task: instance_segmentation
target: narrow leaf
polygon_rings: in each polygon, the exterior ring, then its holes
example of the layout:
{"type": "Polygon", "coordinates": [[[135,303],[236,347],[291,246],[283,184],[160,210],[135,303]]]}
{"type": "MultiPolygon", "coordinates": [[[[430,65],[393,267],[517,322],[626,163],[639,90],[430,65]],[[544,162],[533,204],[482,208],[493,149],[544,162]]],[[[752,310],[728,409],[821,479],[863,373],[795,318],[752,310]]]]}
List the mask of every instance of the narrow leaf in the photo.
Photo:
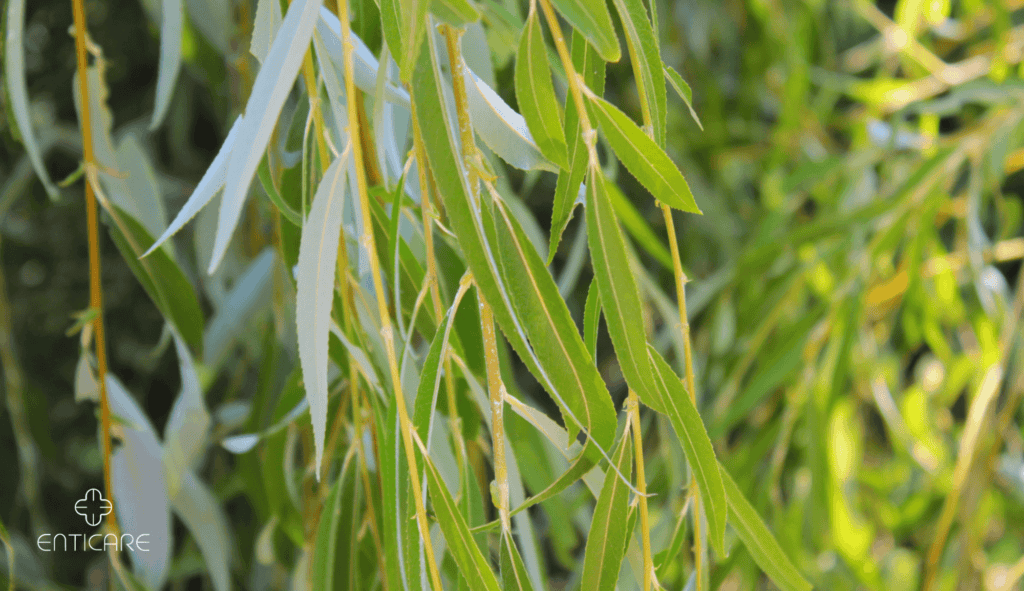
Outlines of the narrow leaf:
{"type": "Polygon", "coordinates": [[[487,560],[474,540],[462,513],[433,462],[421,447],[423,463],[427,478],[433,508],[437,517],[437,522],[443,533],[451,554],[471,589],[487,591],[501,591],[499,583],[487,560]]]}
{"type": "Polygon", "coordinates": [[[150,130],[154,130],[159,127],[168,109],[175,87],[181,64],[182,54],[182,39],[184,12],[183,0],[161,0],[162,11],[160,41],[160,53],[154,113],[150,125],[150,130]]]}
{"type": "MultiPolygon", "coordinates": [[[[494,226],[495,238],[504,272],[505,284],[517,313],[537,354],[550,364],[552,377],[558,386],[564,404],[600,446],[608,449],[614,436],[616,413],[606,386],[586,348],[552,277],[545,267],[540,256],[529,242],[515,218],[506,211],[502,202],[496,200],[494,226]]],[[[489,211],[485,206],[482,210],[486,229],[489,211]]],[[[571,437],[574,433],[567,418],[566,423],[571,437]]]]}
{"type": "Polygon", "coordinates": [[[121,444],[111,457],[111,481],[113,497],[117,502],[117,520],[130,531],[149,533],[146,551],[131,547],[129,553],[134,569],[151,589],[161,588],[167,577],[173,543],[167,482],[164,471],[161,446],[152,425],[141,408],[119,380],[112,374],[107,374],[106,384],[111,413],[122,419],[121,444]]]}
{"type": "Polygon", "coordinates": [[[297,308],[296,317],[299,354],[313,428],[316,453],[316,472],[319,480],[326,425],[328,385],[327,380],[330,313],[334,298],[337,256],[341,229],[347,166],[347,159],[340,158],[335,160],[327,170],[316,192],[309,216],[302,232],[299,255],[296,302],[297,308]]]}
{"type": "Polygon", "coordinates": [[[598,325],[600,318],[601,309],[599,288],[595,279],[591,284],[585,303],[584,316],[584,339],[592,358],[596,360],[597,356],[596,351],[597,343],[598,325]]]}
{"type": "MultiPolygon", "coordinates": [[[[625,526],[629,505],[629,488],[609,469],[595,507],[590,529],[588,534],[581,580],[581,589],[597,591],[614,591],[626,548],[626,541],[630,533],[625,526]]],[[[627,429],[624,433],[617,451],[613,459],[619,471],[628,478],[632,472],[631,438],[627,429]]]]}
{"type": "Polygon", "coordinates": [[[653,126],[653,137],[659,146],[665,146],[667,102],[664,71],[657,39],[646,9],[642,0],[613,0],[624,30],[640,97],[650,115],[653,126]]]}
{"type": "Polygon", "coordinates": [[[501,573],[504,585],[504,591],[533,591],[533,587],[522,559],[509,532],[503,532],[500,544],[500,555],[501,573]]]}
{"type": "Polygon", "coordinates": [[[273,40],[282,22],[283,18],[280,0],[258,0],[250,44],[250,53],[262,64],[265,60],[273,40]]]}
{"type": "Polygon", "coordinates": [[[476,21],[480,18],[480,12],[471,0],[432,0],[431,5],[431,12],[439,19],[453,26],[460,27],[476,21]]]}
{"type": "Polygon", "coordinates": [[[665,76],[679,95],[686,105],[692,118],[703,132],[703,125],[692,105],[692,90],[679,73],[670,66],[665,66],[665,76]]]}
{"type": "Polygon", "coordinates": [[[117,220],[108,227],[116,246],[132,271],[165,319],[172,323],[189,346],[196,350],[202,350],[204,317],[194,289],[176,262],[163,250],[158,250],[145,260],[139,260],[140,256],[152,243],[152,238],[140,223],[115,205],[111,204],[111,216],[117,220]]]}
{"type": "Polygon", "coordinates": [[[213,275],[225,253],[230,239],[239,220],[243,204],[284,102],[291,90],[312,37],[322,0],[295,0],[290,6],[262,67],[255,80],[245,111],[244,123],[228,164],[225,191],[222,197],[216,237],[208,272],[213,275]]]}
{"type": "Polygon", "coordinates": [[[302,227],[302,221],[301,214],[286,203],[274,184],[266,157],[264,157],[261,162],[257,170],[257,174],[263,188],[269,199],[284,217],[295,226],[302,227]]]}
{"type": "Polygon", "coordinates": [[[660,201],[674,208],[693,213],[701,213],[684,177],[666,153],[650,138],[625,114],[612,104],[597,96],[590,97],[596,107],[596,111],[601,128],[619,159],[634,176],[642,184],[660,201]]]}
{"type": "Polygon", "coordinates": [[[9,0],[7,8],[4,55],[4,73],[7,91],[17,127],[31,164],[51,199],[57,199],[58,189],[51,179],[42,158],[42,154],[33,129],[32,124],[26,78],[23,36],[25,21],[25,0],[9,0]]]}
{"type": "Polygon", "coordinates": [[[257,317],[262,309],[270,303],[272,288],[272,276],[276,257],[274,248],[267,246],[256,258],[252,260],[227,294],[209,323],[203,337],[203,363],[211,369],[216,369],[247,322],[257,317]]]}
{"type": "Polygon", "coordinates": [[[177,479],[177,485],[171,487],[170,500],[171,506],[191,533],[200,550],[215,591],[228,591],[230,584],[229,564],[232,553],[232,539],[227,519],[220,501],[208,485],[197,478],[189,469],[173,477],[177,479]]]}
{"type": "Polygon", "coordinates": [[[622,234],[612,208],[608,193],[618,189],[606,180],[599,169],[592,168],[588,180],[586,213],[588,236],[595,277],[609,333],[622,371],[628,384],[645,400],[655,396],[656,389],[647,352],[643,307],[622,234]]]}
{"type": "Polygon", "coordinates": [[[147,256],[183,227],[187,223],[207,204],[213,199],[219,189],[224,186],[226,179],[228,162],[240,129],[242,125],[242,117],[238,116],[230,129],[218,153],[187,201],[175,218],[153,245],[149,248],[143,256],[147,256]]]}
{"type": "MultiPolygon", "coordinates": [[[[588,150],[581,134],[581,123],[574,101],[567,101],[564,115],[569,164],[569,168],[560,172],[557,180],[553,203],[548,264],[553,261],[562,235],[571,218],[575,206],[583,201],[579,198],[586,193],[580,190],[588,165],[588,150]]],[[[574,32],[572,40],[572,58],[575,69],[582,74],[587,87],[599,95],[603,94],[605,83],[605,62],[599,57],[594,49],[579,32],[574,32]]]]}
{"type": "Polygon", "coordinates": [[[565,138],[559,114],[560,110],[555,95],[542,30],[537,13],[532,10],[522,33],[517,54],[515,72],[515,92],[522,113],[539,148],[546,157],[564,170],[569,167],[565,138]]]}
{"type": "Polygon", "coordinates": [[[668,416],[690,464],[706,507],[709,529],[708,536],[718,555],[724,557],[724,532],[726,520],[726,500],[720,472],[711,442],[704,425],[681,380],[656,350],[650,345],[649,351],[660,395],[660,401],[643,401],[657,411],[668,416]]]}
{"type": "MultiPolygon", "coordinates": [[[[566,403],[568,396],[576,396],[580,402],[587,396],[601,397],[606,390],[598,374],[596,382],[589,379],[583,383],[593,383],[600,394],[583,392],[579,381],[573,378],[556,379],[555,375],[570,375],[575,370],[562,360],[564,355],[549,359],[537,354],[528,342],[527,332],[518,316],[514,314],[506,281],[499,270],[492,240],[485,232],[481,209],[474,205],[461,166],[461,153],[457,147],[457,137],[445,122],[444,92],[438,81],[441,77],[436,65],[424,51],[413,82],[413,92],[419,116],[415,124],[420,125],[435,180],[452,230],[457,237],[476,284],[490,305],[503,332],[526,366],[556,401],[569,421],[590,428],[585,416],[569,409],[566,403]]],[[[590,429],[590,436],[600,439],[604,450],[614,434],[590,429]]],[[[541,340],[558,347],[553,334],[530,336],[530,342],[541,340]]],[[[559,306],[566,307],[545,268],[544,273],[559,306]]],[[[592,366],[582,371],[597,373],[592,366]]],[[[537,327],[543,326],[544,319],[538,319],[537,327]]]]}
{"type": "Polygon", "coordinates": [[[567,21],[577,30],[584,35],[606,62],[617,62],[621,57],[621,51],[616,33],[605,0],[552,0],[552,3],[567,21]]]}
{"type": "Polygon", "coordinates": [[[406,81],[411,80],[413,72],[418,60],[422,44],[426,35],[428,22],[427,18],[430,0],[399,0],[401,29],[402,48],[400,64],[401,80],[406,81]]]}
{"type": "Polygon", "coordinates": [[[341,473],[330,491],[322,509],[314,549],[312,568],[312,581],[314,589],[355,589],[359,572],[357,558],[359,531],[362,517],[358,512],[362,487],[358,485],[357,461],[354,456],[344,463],[341,473]]]}
{"type": "Polygon", "coordinates": [[[474,128],[486,145],[507,163],[523,170],[541,169],[556,172],[558,168],[550,163],[538,146],[524,117],[511,108],[498,94],[463,63],[463,72],[466,83],[467,100],[474,128]]]}
{"type": "Polygon", "coordinates": [[[785,591],[808,591],[813,587],[803,577],[786,555],[754,508],[745,497],[723,465],[720,470],[731,517],[731,524],[757,564],[777,586],[785,591]]]}

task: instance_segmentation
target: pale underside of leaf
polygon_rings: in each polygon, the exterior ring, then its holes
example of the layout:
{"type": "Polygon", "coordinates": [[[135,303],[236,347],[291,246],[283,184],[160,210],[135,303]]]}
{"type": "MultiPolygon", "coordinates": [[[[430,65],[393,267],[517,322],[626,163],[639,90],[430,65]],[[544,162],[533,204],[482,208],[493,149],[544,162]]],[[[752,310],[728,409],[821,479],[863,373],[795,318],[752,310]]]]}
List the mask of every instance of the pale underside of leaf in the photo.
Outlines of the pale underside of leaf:
{"type": "Polygon", "coordinates": [[[264,63],[256,77],[245,111],[242,128],[228,164],[225,190],[222,197],[216,237],[208,271],[211,275],[218,267],[241,215],[243,205],[254,176],[284,103],[293,85],[312,36],[322,0],[295,0],[290,6],[264,63]]]}
{"type": "Polygon", "coordinates": [[[250,53],[262,64],[265,60],[275,35],[281,24],[283,17],[279,0],[258,0],[252,35],[250,43],[250,53]]]}
{"type": "MultiPolygon", "coordinates": [[[[360,37],[353,32],[349,34],[353,47],[353,77],[356,87],[368,93],[375,93],[379,66],[378,60],[360,37]]],[[[317,28],[332,63],[338,74],[344,76],[343,51],[340,23],[336,15],[326,8],[321,8],[317,28]]],[[[410,99],[407,91],[400,85],[387,78],[384,87],[384,97],[391,102],[408,108],[410,99]]]]}
{"type": "Polygon", "coordinates": [[[523,116],[514,110],[491,88],[485,83],[463,63],[463,71],[466,82],[466,94],[474,130],[483,140],[485,144],[507,163],[523,170],[539,169],[556,172],[558,168],[547,160],[536,143],[523,116]]]}
{"type": "Polygon", "coordinates": [[[150,125],[151,130],[158,128],[166,115],[175,87],[181,64],[182,54],[182,39],[184,11],[182,0],[161,0],[162,8],[160,50],[155,108],[150,125]]]}
{"type": "Polygon", "coordinates": [[[171,506],[191,533],[200,550],[215,591],[228,591],[230,587],[230,577],[229,564],[232,552],[232,541],[228,521],[220,501],[210,488],[188,469],[177,475],[180,484],[172,491],[170,498],[171,506]]]}
{"type": "Polygon", "coordinates": [[[23,39],[25,20],[25,0],[9,0],[7,8],[4,55],[4,66],[6,87],[16,124],[30,161],[37,175],[51,198],[57,198],[58,189],[51,179],[43,161],[42,153],[33,130],[26,79],[23,39]]]}
{"type": "Polygon", "coordinates": [[[162,459],[162,450],[155,431],[145,414],[120,381],[112,374],[107,374],[106,384],[111,413],[124,420],[122,432],[122,444],[111,457],[111,477],[114,497],[117,501],[117,520],[124,531],[148,533],[148,551],[129,551],[134,569],[151,588],[160,588],[166,579],[173,545],[168,492],[162,459]]]}
{"type": "Polygon", "coordinates": [[[297,308],[296,316],[299,353],[313,427],[316,452],[316,471],[319,478],[326,426],[328,386],[328,342],[331,307],[333,303],[337,259],[346,184],[347,158],[338,158],[328,168],[318,188],[308,217],[304,225],[299,250],[296,304],[297,308]]]}
{"type": "Polygon", "coordinates": [[[162,245],[166,240],[176,233],[186,224],[204,207],[212,200],[225,183],[227,174],[227,166],[237,137],[242,126],[243,118],[239,115],[230,129],[216,156],[185,204],[171,223],[143,256],[147,256],[162,245]]]}

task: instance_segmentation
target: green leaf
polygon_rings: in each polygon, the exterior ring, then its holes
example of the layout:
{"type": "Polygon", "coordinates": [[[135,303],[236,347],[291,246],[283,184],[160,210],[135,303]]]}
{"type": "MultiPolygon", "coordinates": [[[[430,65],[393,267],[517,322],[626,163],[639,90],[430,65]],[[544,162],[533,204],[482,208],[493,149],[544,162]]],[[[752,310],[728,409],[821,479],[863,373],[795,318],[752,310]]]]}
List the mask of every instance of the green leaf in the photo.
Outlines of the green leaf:
{"type": "Polygon", "coordinates": [[[652,121],[654,139],[659,146],[665,146],[667,100],[663,67],[657,39],[652,25],[642,0],[613,0],[626,36],[627,46],[630,53],[640,99],[646,106],[652,121]]]}
{"type": "Polygon", "coordinates": [[[386,43],[391,54],[401,60],[403,44],[401,12],[400,0],[379,0],[381,28],[386,43]]]}
{"type": "Polygon", "coordinates": [[[6,574],[8,578],[8,587],[9,591],[15,591],[15,561],[14,548],[9,534],[2,520],[0,520],[0,542],[4,543],[7,558],[8,566],[6,574]]]}
{"type": "Polygon", "coordinates": [[[357,468],[358,456],[351,456],[344,465],[338,479],[332,487],[322,509],[314,549],[312,572],[313,589],[357,589],[359,580],[358,549],[359,529],[363,519],[359,513],[361,490],[357,468]]]}
{"type": "MultiPolygon", "coordinates": [[[[625,552],[629,533],[623,525],[629,521],[626,517],[629,509],[629,488],[610,468],[606,473],[604,483],[597,501],[587,540],[580,588],[589,591],[614,591],[625,552]]],[[[613,459],[618,469],[624,476],[629,477],[632,471],[631,437],[627,428],[623,434],[621,443],[613,459]]]]}
{"type": "Polygon", "coordinates": [[[144,259],[138,258],[154,243],[153,239],[140,223],[115,205],[110,204],[114,211],[109,212],[115,222],[108,225],[111,236],[129,267],[163,316],[177,328],[182,337],[194,351],[202,351],[204,318],[194,289],[177,264],[163,249],[157,249],[144,259]]]}
{"type": "Polygon", "coordinates": [[[606,62],[617,62],[621,57],[621,50],[611,17],[604,0],[552,0],[552,3],[567,21],[577,30],[584,35],[606,62]]]}
{"type": "Polygon", "coordinates": [[[658,402],[661,408],[644,401],[655,410],[668,416],[690,464],[706,509],[709,528],[708,536],[718,556],[725,557],[724,535],[727,513],[725,494],[722,479],[712,445],[704,425],[681,380],[656,350],[650,345],[648,349],[661,396],[658,402]]]}
{"type": "Polygon", "coordinates": [[[666,270],[673,271],[673,264],[669,250],[653,231],[648,223],[624,194],[613,185],[614,190],[608,190],[608,195],[617,216],[627,231],[641,247],[654,257],[666,270]]]}
{"type": "Polygon", "coordinates": [[[520,108],[537,145],[545,156],[561,168],[566,170],[569,166],[565,138],[560,117],[560,111],[553,87],[542,30],[537,13],[531,10],[520,39],[515,68],[515,91],[520,108]]]}
{"type": "Polygon", "coordinates": [[[644,322],[644,312],[634,274],[630,267],[630,259],[617,221],[613,212],[608,194],[610,190],[618,190],[604,178],[599,168],[592,168],[588,180],[587,202],[586,209],[588,237],[595,277],[607,326],[619,364],[628,384],[645,400],[656,396],[656,388],[648,358],[644,322]]]}
{"type": "Polygon", "coordinates": [[[703,132],[703,125],[692,105],[692,90],[679,73],[674,70],[671,66],[665,66],[665,76],[682,99],[686,105],[692,118],[703,132]]]}
{"type": "Polygon", "coordinates": [[[300,213],[296,211],[284,201],[280,193],[276,188],[273,182],[266,156],[263,159],[257,170],[257,174],[263,188],[272,203],[289,222],[298,227],[302,227],[302,218],[300,213]]]}
{"type": "Polygon", "coordinates": [[[434,512],[437,517],[437,522],[443,533],[450,552],[461,573],[474,591],[501,591],[499,584],[485,557],[474,540],[463,515],[429,456],[422,456],[434,512]]]}
{"type": "Polygon", "coordinates": [[[472,22],[477,21],[480,17],[480,13],[478,9],[471,0],[432,0],[431,7],[431,12],[439,19],[455,27],[460,27],[472,22]]]}
{"type": "MultiPolygon", "coordinates": [[[[507,290],[532,346],[540,358],[546,361],[563,403],[599,445],[608,450],[614,437],[616,413],[606,386],[584,344],[576,326],[553,279],[515,218],[505,208],[503,202],[495,201],[495,243],[498,248],[507,290]]],[[[489,208],[482,207],[485,228],[488,227],[489,208]]],[[[567,418],[566,423],[571,437],[573,433],[567,418]]]]}
{"type": "Polygon", "coordinates": [[[730,522],[756,563],[779,588],[785,591],[808,591],[813,587],[803,577],[786,555],[756,511],[743,494],[724,466],[720,466],[720,470],[730,514],[732,518],[730,522]]]}
{"type": "Polygon", "coordinates": [[[438,80],[441,76],[430,59],[428,51],[423,53],[413,81],[413,96],[417,105],[418,121],[429,157],[429,163],[452,231],[456,237],[478,288],[490,306],[498,323],[509,342],[530,371],[558,403],[568,425],[576,424],[587,429],[589,434],[604,449],[608,449],[615,433],[607,431],[607,425],[614,425],[614,411],[604,383],[586,352],[578,333],[554,282],[536,251],[527,241],[512,216],[503,216],[497,223],[489,217],[489,208],[478,207],[472,200],[461,165],[461,153],[456,147],[458,142],[445,122],[445,102],[438,80]],[[522,248],[504,253],[505,268],[512,264],[525,273],[528,268],[531,281],[523,282],[524,275],[513,276],[514,283],[523,283],[519,290],[512,290],[507,276],[500,272],[493,234],[500,231],[506,244],[520,243],[522,248]],[[513,311],[512,291],[520,294],[517,309],[527,305],[542,315],[534,318],[522,318],[513,311]],[[540,355],[541,350],[552,351],[554,356],[540,355]]]}
{"type": "Polygon", "coordinates": [[[597,96],[591,96],[601,128],[619,159],[634,176],[642,184],[661,202],[683,211],[701,214],[685,178],[665,152],[651,139],[626,115],[612,104],[597,96]]]}
{"type": "Polygon", "coordinates": [[[600,318],[601,309],[599,288],[595,279],[591,284],[585,303],[584,316],[584,339],[592,358],[597,359],[596,349],[597,345],[598,326],[600,318]]]}
{"type": "Polygon", "coordinates": [[[427,16],[430,5],[430,0],[398,0],[397,15],[400,20],[401,30],[402,50],[400,60],[400,76],[403,81],[411,80],[414,69],[418,61],[421,47],[427,32],[427,16]]]}
{"type": "MultiPolygon", "coordinates": [[[[565,134],[568,145],[569,168],[561,171],[558,176],[553,202],[548,265],[553,261],[562,235],[571,218],[572,212],[577,204],[581,185],[586,174],[589,158],[587,147],[581,135],[581,125],[575,103],[571,100],[566,102],[565,117],[565,134]]],[[[572,58],[575,69],[582,75],[587,86],[598,95],[603,94],[605,83],[605,63],[580,33],[574,32],[572,42],[572,58]]]]}
{"type": "Polygon", "coordinates": [[[504,585],[504,591],[533,591],[533,587],[522,559],[509,532],[503,532],[500,544],[501,573],[504,585]]]}

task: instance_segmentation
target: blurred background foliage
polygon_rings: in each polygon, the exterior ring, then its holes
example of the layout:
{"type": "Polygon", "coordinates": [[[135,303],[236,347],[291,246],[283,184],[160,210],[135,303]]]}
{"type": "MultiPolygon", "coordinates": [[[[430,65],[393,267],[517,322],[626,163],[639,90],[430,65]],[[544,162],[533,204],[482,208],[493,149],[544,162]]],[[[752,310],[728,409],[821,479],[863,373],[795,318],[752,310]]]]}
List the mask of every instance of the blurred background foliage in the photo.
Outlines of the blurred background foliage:
{"type": "MultiPolygon", "coordinates": [[[[1024,568],[1024,433],[1019,410],[1024,387],[1020,334],[1024,170],[1024,12],[1020,0],[903,0],[892,2],[809,0],[676,0],[657,3],[663,59],[689,82],[702,130],[682,102],[670,97],[668,150],[688,179],[704,216],[676,214],[695,344],[699,405],[720,457],[803,573],[822,589],[918,589],[933,562],[937,589],[1016,589],[1024,568]]],[[[78,339],[66,336],[74,311],[87,307],[88,276],[81,183],[65,188],[53,202],[33,174],[9,118],[0,119],[0,344],[8,415],[0,424],[0,512],[18,548],[18,568],[44,587],[100,587],[105,563],[85,552],[51,560],[32,549],[36,532],[65,530],[80,492],[102,481],[93,407],[73,399],[78,339]]],[[[255,5],[245,0],[208,2],[228,9],[223,23],[188,4],[183,67],[164,127],[149,133],[159,48],[152,1],[88,1],[90,36],[104,51],[115,137],[136,134],[169,211],[176,212],[208,165],[247,93],[254,65],[248,50],[255,5]]],[[[158,429],[165,423],[181,380],[158,313],[110,239],[104,235],[104,286],[112,369],[136,395],[158,429]]],[[[71,86],[74,64],[70,3],[50,0],[28,3],[24,52],[33,112],[53,179],[74,172],[81,157],[71,86]]],[[[669,296],[654,300],[654,340],[664,343],[676,338],[671,267],[661,214],[630,175],[621,171],[617,180],[631,200],[618,211],[645,268],[644,289],[669,296]]],[[[264,366],[288,355],[271,337],[276,316],[262,313],[251,320],[245,340],[224,359],[200,367],[210,406],[224,414],[268,384],[264,366]]],[[[284,575],[257,559],[264,510],[246,492],[245,461],[220,449],[202,470],[227,509],[236,537],[239,582],[261,569],[279,585],[284,575]]],[[[569,584],[586,535],[582,493],[571,488],[538,517],[553,590],[569,584]]],[[[653,537],[672,538],[681,455],[655,438],[648,459],[649,490],[670,500],[653,506],[653,537]]],[[[577,214],[551,266],[573,314],[580,320],[590,280],[577,214]]],[[[513,1],[485,0],[512,23],[487,22],[498,91],[511,105],[514,44],[525,6],[513,1]]],[[[555,176],[507,170],[508,179],[544,233],[550,223],[555,176]]],[[[231,257],[235,277],[271,238],[267,206],[251,206],[231,257]]],[[[747,554],[739,549],[713,567],[713,588],[750,589],[765,585],[747,554]]],[[[610,65],[606,95],[638,120],[640,108],[629,62],[610,65]]],[[[176,525],[175,589],[200,580],[196,544],[176,525]]],[[[201,290],[204,310],[213,311],[228,285],[212,285],[191,249],[181,264],[201,290]]],[[[691,571],[685,552],[658,572],[665,589],[682,589],[691,571]]],[[[614,362],[597,360],[619,405],[626,387],[614,362]]],[[[535,381],[519,366],[517,387],[546,401],[535,381]]],[[[547,467],[541,462],[523,468],[526,484],[547,467]]],[[[278,542],[278,561],[293,561],[287,544],[278,542]]],[[[373,27],[354,27],[374,49],[373,27]]],[[[606,334],[598,348],[612,360],[606,334]]]]}

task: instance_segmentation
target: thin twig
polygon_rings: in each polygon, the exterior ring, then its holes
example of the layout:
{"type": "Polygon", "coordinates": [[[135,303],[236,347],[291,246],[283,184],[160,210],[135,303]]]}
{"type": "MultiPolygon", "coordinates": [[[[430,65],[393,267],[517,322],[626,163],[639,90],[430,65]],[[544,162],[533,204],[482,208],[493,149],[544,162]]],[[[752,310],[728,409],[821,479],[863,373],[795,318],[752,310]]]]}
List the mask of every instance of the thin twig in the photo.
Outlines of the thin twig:
{"type": "Polygon", "coordinates": [[[408,413],[395,351],[394,331],[386,302],[386,295],[382,281],[371,215],[362,145],[358,138],[360,131],[353,71],[353,50],[347,2],[343,0],[336,0],[343,40],[345,89],[348,111],[348,131],[352,148],[362,217],[363,233],[362,242],[369,261],[381,323],[381,333],[387,355],[403,442],[407,458],[420,535],[422,539],[433,591],[442,591],[441,583],[427,521],[424,496],[419,479],[413,438],[413,426],[408,413]]]}
{"type": "MultiPolygon", "coordinates": [[[[113,495],[111,475],[111,417],[106,385],[106,375],[108,370],[103,315],[103,295],[102,291],[97,202],[92,183],[86,182],[85,187],[90,277],[90,307],[95,313],[93,321],[95,355],[97,360],[97,374],[101,420],[101,442],[103,465],[104,488],[113,505],[107,521],[108,527],[115,533],[119,532],[113,495]]],[[[81,125],[83,157],[87,169],[96,166],[92,137],[86,41],[87,30],[84,0],[72,0],[75,34],[75,43],[81,110],[81,125]]],[[[110,557],[112,562],[117,560],[116,553],[110,557]]]]}

